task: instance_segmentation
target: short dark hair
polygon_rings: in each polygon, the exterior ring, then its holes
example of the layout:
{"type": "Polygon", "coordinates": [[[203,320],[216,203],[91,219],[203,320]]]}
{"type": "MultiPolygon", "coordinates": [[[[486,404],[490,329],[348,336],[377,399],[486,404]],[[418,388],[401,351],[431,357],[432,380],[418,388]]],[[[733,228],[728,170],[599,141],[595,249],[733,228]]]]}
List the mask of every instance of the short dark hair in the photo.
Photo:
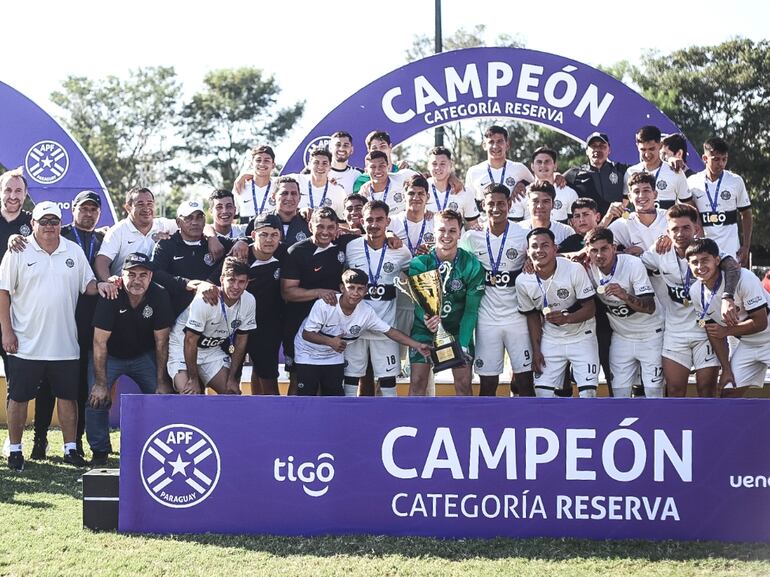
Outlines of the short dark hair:
{"type": "Polygon", "coordinates": [[[347,196],[344,201],[344,204],[346,204],[350,201],[360,201],[362,205],[365,205],[368,201],[368,199],[364,196],[358,193],[354,193],[347,196]]]}
{"type": "Polygon", "coordinates": [[[675,134],[670,134],[661,139],[661,143],[675,153],[681,150],[683,153],[682,157],[684,161],[686,161],[688,152],[687,147],[687,142],[684,136],[680,133],[673,133],[675,134]]]}
{"type": "Polygon", "coordinates": [[[550,148],[545,146],[541,146],[533,151],[531,157],[531,161],[534,162],[535,158],[540,154],[547,154],[552,158],[555,163],[558,159],[558,155],[556,151],[550,148]]]}
{"type": "Polygon", "coordinates": [[[275,160],[275,154],[271,146],[265,145],[260,145],[255,147],[250,150],[250,155],[252,159],[259,154],[266,154],[270,156],[273,161],[275,160]]]}
{"type": "Polygon", "coordinates": [[[709,152],[721,154],[727,154],[729,151],[729,146],[726,140],[718,136],[714,136],[706,140],[703,145],[704,153],[709,152]]]}
{"type": "Polygon", "coordinates": [[[326,219],[333,220],[335,223],[339,221],[338,215],[332,208],[325,206],[314,210],[312,214],[311,220],[314,221],[322,219],[326,219]]]}
{"type": "Polygon", "coordinates": [[[549,237],[551,241],[555,243],[555,236],[553,232],[549,228],[541,227],[537,227],[527,232],[526,239],[528,244],[531,237],[538,235],[545,235],[549,237]]]}
{"type": "Polygon", "coordinates": [[[226,277],[231,277],[243,275],[249,276],[249,268],[247,264],[232,256],[229,256],[224,259],[222,269],[221,276],[226,277]]]}
{"type": "Polygon", "coordinates": [[[353,138],[351,134],[345,131],[340,130],[333,133],[330,138],[346,138],[350,140],[352,142],[353,138]]]}
{"type": "Polygon", "coordinates": [[[454,210],[448,209],[440,211],[436,215],[445,220],[454,220],[458,222],[460,229],[463,225],[463,218],[460,213],[454,210]]]}
{"type": "Polygon", "coordinates": [[[381,140],[385,142],[389,145],[392,144],[390,135],[387,132],[379,130],[375,130],[366,135],[365,142],[367,149],[373,140],[381,140]]]}
{"type": "Polygon", "coordinates": [[[571,213],[578,209],[587,208],[595,212],[599,212],[597,203],[594,199],[586,197],[580,197],[572,203],[571,208],[571,213]]]}
{"type": "Polygon", "coordinates": [[[713,239],[706,237],[698,237],[691,240],[685,252],[685,258],[688,259],[695,254],[706,253],[716,257],[720,255],[719,247],[713,239]]]}
{"type": "Polygon", "coordinates": [[[488,195],[497,193],[505,195],[506,199],[510,198],[511,191],[508,187],[501,183],[491,183],[484,188],[483,193],[485,197],[488,195]]]}
{"type": "Polygon", "coordinates": [[[636,143],[641,143],[650,141],[661,142],[661,132],[659,128],[653,125],[647,125],[642,127],[636,132],[635,139],[636,143]]]}
{"type": "Polygon", "coordinates": [[[126,204],[130,205],[133,203],[132,196],[145,193],[150,194],[154,201],[154,195],[150,189],[146,187],[133,187],[127,192],[126,199],[126,204]]]}
{"type": "Polygon", "coordinates": [[[293,177],[288,175],[284,175],[277,178],[275,182],[275,189],[277,190],[281,184],[290,183],[294,183],[297,187],[298,192],[300,187],[298,180],[293,177]]]}
{"type": "Polygon", "coordinates": [[[675,204],[667,210],[666,215],[667,219],[680,218],[689,218],[694,223],[698,223],[699,216],[696,208],[688,204],[680,203],[682,204],[675,204]]]}
{"type": "Polygon", "coordinates": [[[420,174],[415,174],[406,180],[404,184],[404,189],[407,190],[412,187],[419,187],[424,188],[426,192],[430,190],[430,186],[426,178],[420,174]]]}
{"type": "Polygon", "coordinates": [[[232,198],[234,202],[234,196],[231,190],[223,189],[214,189],[210,194],[208,198],[209,204],[210,206],[213,205],[214,201],[225,198],[232,198]]]}
{"type": "Polygon", "coordinates": [[[364,206],[362,210],[364,211],[383,210],[388,217],[390,208],[386,202],[379,200],[369,200],[364,206]]]}
{"type": "Polygon", "coordinates": [[[365,158],[365,162],[370,162],[377,159],[383,159],[387,161],[388,157],[386,153],[382,151],[377,150],[368,152],[365,158]]]}
{"type": "Polygon", "coordinates": [[[490,137],[496,134],[502,135],[507,142],[509,137],[508,131],[504,127],[497,125],[492,125],[485,131],[483,135],[485,139],[490,137]]]}
{"type": "Polygon", "coordinates": [[[553,200],[555,200],[556,196],[555,188],[553,184],[547,181],[541,180],[537,180],[526,187],[527,193],[528,194],[535,192],[540,192],[545,193],[553,200]]]}
{"type": "Polygon", "coordinates": [[[442,155],[446,156],[450,161],[452,159],[452,155],[451,151],[447,148],[442,146],[436,146],[429,151],[428,156],[435,156],[442,155]]]}
{"type": "Polygon", "coordinates": [[[343,284],[346,283],[367,286],[369,281],[367,273],[360,269],[354,268],[350,268],[343,272],[341,276],[341,281],[343,284]]]}
{"type": "Polygon", "coordinates": [[[610,244],[614,244],[614,234],[608,227],[598,226],[593,228],[586,233],[584,237],[584,243],[588,245],[601,240],[605,240],[610,244]]]}
{"type": "Polygon", "coordinates": [[[632,186],[645,183],[649,184],[654,191],[656,190],[656,179],[654,174],[642,171],[638,171],[640,172],[636,172],[629,177],[627,185],[629,190],[630,190],[632,186]]]}
{"type": "Polygon", "coordinates": [[[332,155],[328,148],[324,147],[316,147],[311,150],[309,154],[310,158],[318,156],[323,156],[331,162],[332,160],[332,155]]]}

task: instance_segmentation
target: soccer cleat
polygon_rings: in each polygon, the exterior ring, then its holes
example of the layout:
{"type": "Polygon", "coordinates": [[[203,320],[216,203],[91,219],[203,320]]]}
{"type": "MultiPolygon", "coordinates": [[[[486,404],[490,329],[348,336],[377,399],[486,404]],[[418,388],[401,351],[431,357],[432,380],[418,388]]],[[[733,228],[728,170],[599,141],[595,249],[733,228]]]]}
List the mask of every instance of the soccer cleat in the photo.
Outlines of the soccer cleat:
{"type": "Polygon", "coordinates": [[[93,451],[92,460],[91,458],[90,465],[96,467],[101,467],[107,465],[109,453],[106,451],[93,451]]]}
{"type": "Polygon", "coordinates": [[[10,452],[8,459],[8,468],[12,470],[19,471],[23,471],[24,467],[24,459],[23,455],[21,451],[10,452]]]}
{"type": "Polygon", "coordinates": [[[70,464],[77,467],[85,467],[87,464],[83,457],[79,455],[76,449],[72,449],[66,454],[65,454],[63,459],[65,463],[70,464]]]}
{"type": "Polygon", "coordinates": [[[78,453],[81,457],[84,457],[85,455],[82,438],[76,441],[76,449],[78,453]]]}
{"type": "Polygon", "coordinates": [[[45,460],[47,457],[47,451],[48,443],[46,437],[40,437],[36,436],[34,439],[33,447],[31,452],[30,459],[35,460],[45,460]]]}

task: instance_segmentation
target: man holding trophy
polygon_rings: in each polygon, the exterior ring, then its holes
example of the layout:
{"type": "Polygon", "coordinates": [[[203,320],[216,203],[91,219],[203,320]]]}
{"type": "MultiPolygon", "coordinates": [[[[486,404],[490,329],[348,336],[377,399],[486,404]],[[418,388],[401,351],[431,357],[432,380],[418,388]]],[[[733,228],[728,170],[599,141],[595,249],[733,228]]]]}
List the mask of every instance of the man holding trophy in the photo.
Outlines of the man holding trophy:
{"type": "MultiPolygon", "coordinates": [[[[480,302],[484,292],[484,271],[474,255],[457,247],[462,232],[463,220],[460,214],[450,209],[436,214],[434,228],[437,246],[426,254],[417,256],[411,261],[408,273],[408,294],[416,301],[414,323],[411,335],[417,342],[433,344],[434,349],[431,355],[434,372],[452,368],[456,393],[460,397],[471,395],[471,368],[473,356],[473,336],[480,302]]],[[[410,396],[425,396],[430,369],[426,359],[413,350],[410,354],[411,369],[410,380],[410,396]]]]}

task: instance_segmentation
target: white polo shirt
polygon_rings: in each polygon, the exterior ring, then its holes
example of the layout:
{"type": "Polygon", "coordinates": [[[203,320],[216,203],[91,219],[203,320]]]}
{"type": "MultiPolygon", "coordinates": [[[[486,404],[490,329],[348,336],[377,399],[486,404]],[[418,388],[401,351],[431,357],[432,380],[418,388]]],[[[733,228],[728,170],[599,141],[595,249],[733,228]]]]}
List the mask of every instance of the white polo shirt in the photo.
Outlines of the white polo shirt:
{"type": "Polygon", "coordinates": [[[58,248],[50,255],[38,245],[34,236],[29,236],[29,242],[22,252],[7,252],[0,265],[0,289],[10,292],[11,303],[11,323],[18,340],[18,352],[14,355],[24,359],[53,361],[78,359],[80,355],[75,318],[75,311],[79,294],[85,292],[87,286],[95,277],[83,250],[74,242],[61,237],[58,248]]]}
{"type": "Polygon", "coordinates": [[[98,254],[103,255],[111,259],[110,273],[117,276],[121,273],[124,259],[129,254],[137,252],[151,256],[157,239],[157,233],[163,233],[174,234],[178,229],[175,219],[155,218],[152,227],[146,234],[142,234],[134,225],[130,219],[126,218],[113,225],[106,234],[98,254]]]}

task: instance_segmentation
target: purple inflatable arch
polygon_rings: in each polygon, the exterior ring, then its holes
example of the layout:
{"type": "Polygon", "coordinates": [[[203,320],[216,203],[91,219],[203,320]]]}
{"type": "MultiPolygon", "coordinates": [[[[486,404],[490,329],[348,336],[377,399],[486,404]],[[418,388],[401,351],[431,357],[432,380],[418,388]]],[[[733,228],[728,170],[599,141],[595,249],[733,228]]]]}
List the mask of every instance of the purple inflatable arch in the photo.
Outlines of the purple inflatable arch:
{"type": "MultiPolygon", "coordinates": [[[[372,130],[387,130],[395,145],[422,131],[457,120],[488,117],[508,117],[543,125],[582,142],[593,131],[607,132],[612,144],[611,159],[628,163],[639,162],[633,135],[643,125],[657,125],[664,134],[682,131],[656,107],[623,83],[603,72],[579,62],[553,54],[516,48],[472,48],[438,54],[406,65],[374,81],[344,101],[313,128],[286,162],[284,172],[297,172],[305,166],[308,151],[314,146],[328,142],[329,136],[337,130],[345,130],[353,135],[356,148],[352,163],[362,167],[365,154],[364,138],[372,130]]],[[[688,142],[692,169],[700,169],[700,153],[688,142]]]]}
{"type": "Polygon", "coordinates": [[[102,198],[102,210],[98,226],[114,224],[115,220],[115,210],[102,180],[90,159],[76,141],[57,121],[28,98],[6,84],[0,82],[0,162],[7,170],[22,166],[28,181],[30,198],[35,202],[50,200],[58,203],[61,208],[64,223],[71,223],[71,202],[81,190],[95,190],[102,198]]]}

